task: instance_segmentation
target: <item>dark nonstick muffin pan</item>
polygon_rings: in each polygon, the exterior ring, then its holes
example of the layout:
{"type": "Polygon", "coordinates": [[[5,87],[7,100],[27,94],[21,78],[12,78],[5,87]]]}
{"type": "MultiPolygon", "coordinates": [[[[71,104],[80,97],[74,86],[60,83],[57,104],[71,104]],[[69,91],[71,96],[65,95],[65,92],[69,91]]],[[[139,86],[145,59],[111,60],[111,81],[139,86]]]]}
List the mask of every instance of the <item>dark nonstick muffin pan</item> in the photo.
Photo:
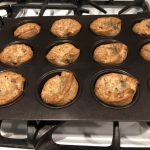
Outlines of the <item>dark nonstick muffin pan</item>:
{"type": "Polygon", "coordinates": [[[11,70],[21,74],[26,78],[26,84],[23,95],[14,103],[4,107],[0,105],[0,119],[25,120],[91,120],[116,121],[150,121],[150,63],[144,60],[140,55],[140,48],[146,43],[150,42],[150,39],[146,37],[138,35],[132,31],[133,25],[142,19],[149,18],[150,14],[138,14],[134,15],[112,15],[119,18],[122,20],[122,30],[117,36],[113,37],[98,36],[91,32],[89,28],[90,23],[97,18],[102,16],[88,16],[50,17],[36,17],[12,19],[5,18],[4,21],[5,24],[0,32],[0,50],[1,50],[11,43],[24,43],[32,47],[34,54],[32,60],[18,67],[11,67],[0,63],[0,71],[7,70],[11,70]],[[109,72],[115,72],[127,74],[136,78],[139,82],[137,92],[132,103],[128,106],[118,108],[109,106],[104,104],[97,99],[94,94],[93,89],[94,84],[99,76],[109,72]],[[42,103],[40,96],[40,93],[44,82],[49,78],[61,72],[63,70],[72,71],[74,74],[79,84],[79,89],[78,94],[73,102],[62,107],[52,107],[42,103]],[[118,65],[110,66],[99,64],[93,60],[92,55],[94,49],[102,43],[108,43],[108,41],[118,41],[127,45],[129,50],[127,58],[122,64],[118,65]],[[64,67],[59,67],[48,62],[45,57],[50,48],[54,45],[60,44],[67,42],[74,44],[80,50],[80,57],[73,63],[64,67]],[[81,31],[75,36],[67,38],[58,38],[50,33],[50,27],[54,21],[61,18],[73,18],[77,20],[81,23],[82,27],[81,31]],[[27,40],[21,40],[13,36],[14,30],[20,25],[27,22],[31,22],[38,23],[41,27],[41,31],[38,35],[27,40]]]}

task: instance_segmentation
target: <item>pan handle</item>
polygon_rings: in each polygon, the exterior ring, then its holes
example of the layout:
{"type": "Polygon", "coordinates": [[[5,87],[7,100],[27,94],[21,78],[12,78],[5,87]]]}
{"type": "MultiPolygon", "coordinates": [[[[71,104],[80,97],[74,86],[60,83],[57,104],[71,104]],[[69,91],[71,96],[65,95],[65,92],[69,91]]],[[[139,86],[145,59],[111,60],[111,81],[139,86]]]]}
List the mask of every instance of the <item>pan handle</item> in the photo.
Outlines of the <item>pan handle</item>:
{"type": "Polygon", "coordinates": [[[0,30],[4,24],[2,17],[0,15],[0,30]]]}
{"type": "MultiPolygon", "coordinates": [[[[36,122],[30,121],[29,121],[27,125],[27,139],[15,139],[3,137],[0,133],[0,146],[5,147],[10,147],[25,148],[34,148],[34,143],[33,138],[36,128],[35,130],[35,126],[36,122]]],[[[0,126],[1,128],[2,121],[0,121],[0,126]]]]}
{"type": "Polygon", "coordinates": [[[63,124],[65,123],[63,122],[58,123],[60,124],[55,125],[46,133],[39,139],[35,146],[35,150],[110,150],[110,147],[98,147],[82,146],[78,146],[62,145],[57,144],[53,141],[52,136],[53,132],[59,127],[63,124]]]}

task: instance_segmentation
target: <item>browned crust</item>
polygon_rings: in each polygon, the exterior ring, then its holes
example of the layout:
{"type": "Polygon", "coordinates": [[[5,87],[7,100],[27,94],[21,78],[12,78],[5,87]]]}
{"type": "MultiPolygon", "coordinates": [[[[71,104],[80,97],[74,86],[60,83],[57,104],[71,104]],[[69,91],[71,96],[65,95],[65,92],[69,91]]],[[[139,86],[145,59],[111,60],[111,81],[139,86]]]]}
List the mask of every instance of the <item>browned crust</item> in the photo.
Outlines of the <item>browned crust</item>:
{"type": "Polygon", "coordinates": [[[135,24],[132,29],[134,32],[140,35],[146,36],[150,36],[150,19],[145,19],[135,24]]]}
{"type": "Polygon", "coordinates": [[[79,57],[80,51],[79,49],[78,49],[73,45],[69,43],[66,43],[62,44],[55,46],[50,50],[46,56],[47,60],[53,64],[60,66],[64,66],[69,65],[69,64],[74,62],[79,57]]]}
{"type": "Polygon", "coordinates": [[[145,45],[141,48],[141,49],[140,53],[143,58],[147,61],[150,61],[150,43],[149,43],[145,45]]]}
{"type": "Polygon", "coordinates": [[[9,71],[3,71],[5,72],[0,72],[0,105],[5,105],[12,102],[18,98],[23,92],[25,80],[25,78],[21,75],[17,73],[9,71]]]}
{"type": "Polygon", "coordinates": [[[77,94],[78,90],[78,83],[75,77],[74,77],[73,73],[64,71],[61,74],[61,76],[57,75],[49,79],[45,84],[43,88],[41,93],[41,97],[43,101],[44,102],[51,105],[58,106],[62,106],[69,103],[69,102],[73,101],[77,94]]]}
{"type": "Polygon", "coordinates": [[[109,65],[113,65],[122,63],[126,58],[127,56],[128,51],[128,47],[125,44],[121,43],[117,42],[119,43],[115,43],[103,44],[97,47],[94,52],[93,57],[96,62],[109,65]]]}
{"type": "Polygon", "coordinates": [[[98,79],[96,82],[94,91],[97,98],[107,104],[114,106],[124,106],[130,104],[132,101],[137,89],[138,82],[136,79],[126,75],[117,73],[108,73],[98,78],[98,79]]]}
{"type": "Polygon", "coordinates": [[[95,33],[96,35],[107,36],[114,36],[118,35],[121,30],[121,20],[119,18],[113,17],[100,17],[102,18],[98,18],[91,23],[90,26],[91,31],[95,33]]]}
{"type": "Polygon", "coordinates": [[[58,37],[67,37],[76,35],[81,29],[81,24],[77,21],[74,19],[67,18],[65,19],[60,19],[55,21],[52,25],[50,30],[52,34],[58,37]]]}
{"type": "Polygon", "coordinates": [[[26,23],[22,25],[17,28],[14,32],[14,36],[21,39],[27,39],[35,36],[40,33],[41,27],[36,23],[26,23]]]}
{"type": "Polygon", "coordinates": [[[3,50],[0,54],[0,61],[4,63],[5,64],[12,66],[18,66],[30,60],[33,56],[33,52],[31,48],[32,47],[27,46],[29,45],[21,44],[13,44],[9,46],[8,46],[5,48],[3,50]]]}

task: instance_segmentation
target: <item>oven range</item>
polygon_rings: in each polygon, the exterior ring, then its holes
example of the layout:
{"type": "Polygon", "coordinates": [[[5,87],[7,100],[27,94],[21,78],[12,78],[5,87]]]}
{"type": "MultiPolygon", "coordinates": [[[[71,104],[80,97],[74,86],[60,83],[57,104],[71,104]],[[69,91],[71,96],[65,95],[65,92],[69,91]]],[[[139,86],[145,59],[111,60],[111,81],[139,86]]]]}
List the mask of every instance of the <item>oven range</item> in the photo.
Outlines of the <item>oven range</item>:
{"type": "MultiPolygon", "coordinates": [[[[150,148],[150,124],[148,120],[139,122],[140,121],[118,121],[118,120],[111,122],[110,121],[106,122],[100,120],[90,121],[83,120],[81,121],[69,120],[71,121],[49,120],[22,120],[7,120],[7,118],[1,121],[0,150],[21,150],[33,149],[40,150],[104,150],[108,149],[115,150],[127,149],[128,150],[137,150],[135,149],[144,150],[150,148]]],[[[105,15],[140,14],[145,15],[150,14],[150,0],[9,0],[0,0],[0,30],[3,30],[6,24],[7,19],[12,19],[33,17],[52,16],[69,16],[67,17],[82,15],[105,15]]]]}

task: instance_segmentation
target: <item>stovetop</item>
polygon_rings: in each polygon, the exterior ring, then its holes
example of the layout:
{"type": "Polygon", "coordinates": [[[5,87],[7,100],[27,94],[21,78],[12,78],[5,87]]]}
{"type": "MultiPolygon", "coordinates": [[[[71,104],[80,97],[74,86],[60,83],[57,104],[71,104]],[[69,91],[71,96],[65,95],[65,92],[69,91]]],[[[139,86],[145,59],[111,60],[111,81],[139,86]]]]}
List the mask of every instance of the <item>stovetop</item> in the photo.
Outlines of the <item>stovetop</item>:
{"type": "MultiPolygon", "coordinates": [[[[111,122],[101,122],[95,121],[91,122],[87,121],[82,121],[84,122],[67,122],[61,125],[53,134],[53,139],[57,144],[64,145],[88,146],[97,147],[106,147],[111,146],[113,136],[113,127],[112,129],[113,123],[111,122]]],[[[131,148],[137,147],[142,150],[142,148],[149,148],[150,146],[150,129],[148,124],[147,123],[139,122],[120,122],[119,127],[120,129],[121,147],[127,148],[125,147],[133,147],[131,148]]],[[[25,134],[26,132],[26,123],[24,122],[19,122],[21,121],[15,122],[11,127],[11,122],[7,121],[1,125],[6,127],[2,127],[2,131],[1,132],[4,137],[14,138],[18,138],[23,139],[21,138],[26,138],[25,134]]],[[[48,126],[43,127],[39,133],[39,134],[43,134],[51,128],[48,126]]],[[[0,147],[1,150],[5,150],[9,148],[7,147],[0,147]]],[[[14,150],[20,150],[17,148],[10,148],[14,150]]]]}
{"type": "MultiPolygon", "coordinates": [[[[11,0],[13,1],[5,0],[0,0],[0,16],[3,18],[8,17],[13,18],[33,16],[42,16],[79,15],[89,15],[112,14],[119,14],[123,13],[130,14],[135,14],[139,12],[148,12],[150,8],[150,1],[139,0],[131,1],[133,0],[123,1],[117,1],[111,0],[107,1],[93,0],[95,1],[85,0],[38,0],[11,0]]],[[[119,123],[120,131],[118,134],[118,122],[114,123],[108,122],[107,123],[94,121],[96,122],[72,122],[66,123],[55,131],[53,135],[53,138],[56,143],[64,145],[70,145],[102,147],[111,145],[111,143],[115,143],[113,149],[118,150],[121,142],[121,147],[150,147],[150,131],[149,124],[145,123],[132,122],[132,123],[127,122],[125,123],[119,123]],[[119,141],[119,137],[121,137],[121,141],[119,141]],[[115,145],[118,144],[118,146],[115,145]]],[[[20,139],[28,138],[26,134],[27,122],[23,122],[19,121],[18,122],[8,121],[3,121],[1,125],[1,133],[3,137],[10,138],[22,138],[20,139]]],[[[54,125],[54,124],[35,122],[31,122],[29,130],[32,138],[32,132],[36,133],[35,127],[39,127],[39,133],[38,141],[43,134],[50,130],[54,125]]],[[[25,144],[20,143],[15,143],[15,141],[11,141],[10,146],[5,139],[1,139],[4,141],[3,146],[7,147],[0,147],[0,150],[7,150],[9,149],[18,150],[18,148],[7,148],[10,147],[17,147],[17,144],[22,148],[23,148],[25,144]]],[[[26,147],[33,148],[32,140],[30,140],[26,147]]],[[[36,149],[44,150],[40,146],[36,149]]],[[[51,132],[47,135],[51,137],[51,132]]],[[[62,149],[66,149],[63,146],[62,149]]],[[[49,140],[51,143],[51,138],[49,140]]],[[[26,140],[21,140],[24,142],[26,140]]],[[[2,23],[3,26],[3,20],[2,23]]]]}
{"type": "Polygon", "coordinates": [[[101,1],[97,0],[91,1],[93,0],[50,0],[52,1],[46,0],[42,1],[38,0],[20,0],[16,1],[2,1],[0,4],[0,10],[4,10],[0,16],[11,17],[35,16],[49,15],[47,16],[54,15],[90,15],[95,14],[93,15],[102,14],[112,14],[131,13],[135,13],[145,11],[149,11],[149,1],[139,0],[116,1],[112,0],[107,1],[107,0],[101,1]]]}

